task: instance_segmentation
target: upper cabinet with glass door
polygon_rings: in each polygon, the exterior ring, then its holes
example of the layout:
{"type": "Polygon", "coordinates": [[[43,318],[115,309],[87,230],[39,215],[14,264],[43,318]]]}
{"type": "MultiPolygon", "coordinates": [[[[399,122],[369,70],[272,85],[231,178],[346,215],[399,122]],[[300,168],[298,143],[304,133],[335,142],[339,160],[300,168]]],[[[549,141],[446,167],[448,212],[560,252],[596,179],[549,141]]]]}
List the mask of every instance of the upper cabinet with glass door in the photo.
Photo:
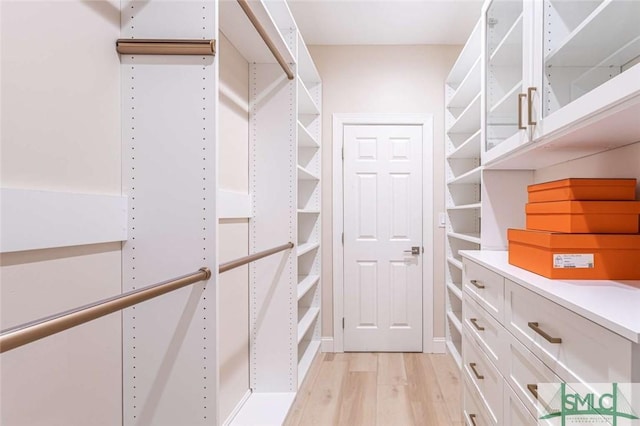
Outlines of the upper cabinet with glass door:
{"type": "MultiPolygon", "coordinates": [[[[523,73],[531,73],[519,95],[522,99],[520,122],[525,129],[521,139],[494,150],[495,141],[488,140],[484,163],[489,168],[518,169],[535,169],[640,141],[640,34],[640,0],[534,0],[524,2],[523,73]],[[532,24],[532,32],[526,30],[527,22],[532,24]],[[531,64],[525,63],[530,51],[531,64]]],[[[499,5],[495,0],[487,8],[487,50],[491,50],[491,10],[499,5]]],[[[487,62],[487,89],[490,98],[492,67],[490,57],[487,62]]],[[[486,119],[488,133],[492,122],[492,115],[488,109],[486,119]]],[[[502,0],[505,4],[515,2],[502,0]]]]}
{"type": "Polygon", "coordinates": [[[528,124],[534,121],[530,116],[531,101],[528,97],[532,83],[531,67],[532,47],[532,25],[533,13],[530,9],[535,6],[529,0],[493,0],[485,5],[486,78],[485,83],[486,94],[485,101],[485,149],[483,155],[483,164],[531,140],[533,127],[528,124]]]}

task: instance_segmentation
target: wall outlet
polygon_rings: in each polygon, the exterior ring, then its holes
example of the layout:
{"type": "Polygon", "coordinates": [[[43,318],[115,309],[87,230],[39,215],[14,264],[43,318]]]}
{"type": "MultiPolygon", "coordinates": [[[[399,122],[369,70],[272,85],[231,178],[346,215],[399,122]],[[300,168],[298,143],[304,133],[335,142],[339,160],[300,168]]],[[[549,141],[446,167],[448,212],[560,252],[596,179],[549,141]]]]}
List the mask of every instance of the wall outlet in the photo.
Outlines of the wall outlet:
{"type": "Polygon", "coordinates": [[[446,226],[446,215],[444,212],[440,212],[438,215],[438,227],[443,228],[446,226]]]}

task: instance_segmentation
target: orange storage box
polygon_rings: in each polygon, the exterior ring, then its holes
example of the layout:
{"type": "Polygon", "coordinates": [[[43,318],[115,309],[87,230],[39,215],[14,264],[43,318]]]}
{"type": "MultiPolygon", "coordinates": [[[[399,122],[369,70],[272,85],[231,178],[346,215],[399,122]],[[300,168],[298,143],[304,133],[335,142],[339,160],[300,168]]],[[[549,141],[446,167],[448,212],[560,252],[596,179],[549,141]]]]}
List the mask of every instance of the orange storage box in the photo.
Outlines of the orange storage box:
{"type": "Polygon", "coordinates": [[[640,207],[640,202],[632,201],[554,201],[556,202],[530,203],[526,205],[526,229],[570,233],[638,233],[639,229],[640,207]]]}
{"type": "Polygon", "coordinates": [[[569,234],[527,230],[509,229],[508,234],[509,246],[508,257],[511,264],[552,279],[592,279],[615,280],[640,280],[640,234],[631,235],[627,234],[569,234]]]}
{"type": "Polygon", "coordinates": [[[557,201],[578,200],[615,200],[622,201],[635,200],[636,179],[600,179],[571,178],[567,179],[532,185],[528,185],[528,201],[531,203],[557,201]]]}

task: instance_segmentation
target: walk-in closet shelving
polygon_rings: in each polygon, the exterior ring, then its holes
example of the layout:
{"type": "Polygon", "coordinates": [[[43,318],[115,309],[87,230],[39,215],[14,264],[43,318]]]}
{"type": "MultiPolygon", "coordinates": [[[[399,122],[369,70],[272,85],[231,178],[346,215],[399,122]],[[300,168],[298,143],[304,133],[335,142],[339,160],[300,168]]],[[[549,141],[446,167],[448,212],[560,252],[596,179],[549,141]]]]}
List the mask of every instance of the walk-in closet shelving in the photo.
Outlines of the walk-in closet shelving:
{"type": "Polygon", "coordinates": [[[544,65],[545,91],[544,116],[548,115],[623,72],[640,62],[640,2],[634,1],[609,0],[598,2],[585,2],[574,7],[579,11],[563,9],[563,2],[546,0],[544,26],[546,36],[544,40],[544,65]]]}
{"type": "Polygon", "coordinates": [[[321,158],[320,141],[321,79],[302,38],[298,33],[297,40],[297,123],[298,135],[297,139],[298,177],[298,213],[297,218],[299,251],[298,257],[298,387],[302,384],[312,362],[320,347],[320,234],[321,230],[320,213],[320,190],[321,158]]]}
{"type": "Polygon", "coordinates": [[[482,135],[481,130],[481,116],[482,98],[480,94],[482,77],[481,38],[481,26],[478,22],[446,80],[445,91],[446,106],[445,110],[446,146],[446,177],[447,237],[446,248],[447,258],[446,269],[446,291],[447,347],[459,365],[461,358],[462,265],[459,250],[480,248],[480,194],[481,172],[480,162],[482,135]]]}
{"type": "Polygon", "coordinates": [[[291,250],[256,262],[250,266],[250,396],[238,410],[230,424],[282,424],[302,380],[320,346],[320,164],[320,123],[319,108],[321,97],[320,79],[286,2],[279,1],[249,1],[249,5],[293,72],[294,78],[289,80],[236,1],[220,2],[220,28],[249,64],[250,75],[249,92],[249,150],[250,172],[249,182],[253,205],[253,215],[250,219],[250,251],[254,252],[291,240],[296,246],[291,250]]]}
{"type": "MultiPolygon", "coordinates": [[[[160,282],[206,266],[213,271],[218,270],[217,223],[217,119],[218,65],[209,43],[205,43],[209,55],[198,54],[175,56],[165,50],[156,55],[121,53],[119,57],[121,88],[122,193],[128,197],[127,241],[122,244],[122,292],[131,291],[155,282],[160,282]]],[[[125,309],[122,314],[122,425],[152,424],[163,426],[180,424],[203,425],[218,423],[219,377],[217,305],[218,301],[218,276],[213,274],[207,285],[201,283],[125,309]]],[[[166,39],[193,40],[218,40],[216,1],[205,0],[189,2],[128,2],[115,21],[120,26],[120,38],[130,40],[151,39],[166,47],[166,39]]],[[[99,110],[103,105],[77,104],[76,108],[99,110]]],[[[62,91],[61,105],[75,102],[62,91]]],[[[115,7],[108,10],[112,24],[115,7]]],[[[94,34],[87,34],[92,41],[101,39],[94,34]]],[[[50,22],[58,22],[61,17],[48,17],[50,22]]],[[[112,77],[118,79],[117,70],[110,70],[112,77]]],[[[115,41],[110,55],[116,55],[115,41]]],[[[67,46],[72,51],[78,46],[67,46]]],[[[93,422],[104,421],[96,417],[93,422]]]]}
{"type": "Polygon", "coordinates": [[[488,111],[486,123],[486,143],[482,161],[485,168],[506,170],[542,168],[640,141],[640,125],[636,119],[640,114],[640,2],[624,0],[601,0],[589,1],[543,0],[527,1],[493,0],[486,6],[487,50],[488,54],[486,88],[488,111]],[[492,114],[492,108],[513,86],[520,86],[503,105],[511,107],[510,115],[492,114]],[[500,52],[493,52],[502,44],[510,54],[500,54],[501,60],[494,60],[500,52]],[[500,26],[510,26],[510,31],[500,26]]]}

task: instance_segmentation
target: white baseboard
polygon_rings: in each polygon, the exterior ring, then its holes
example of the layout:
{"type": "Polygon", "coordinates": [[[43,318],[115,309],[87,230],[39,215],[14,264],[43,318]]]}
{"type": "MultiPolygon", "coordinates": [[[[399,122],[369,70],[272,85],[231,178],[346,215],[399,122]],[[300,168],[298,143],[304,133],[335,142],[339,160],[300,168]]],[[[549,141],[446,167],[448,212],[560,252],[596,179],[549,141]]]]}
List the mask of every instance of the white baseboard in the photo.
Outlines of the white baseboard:
{"type": "Polygon", "coordinates": [[[248,389],[241,399],[240,399],[238,403],[227,418],[222,424],[226,426],[230,425],[234,418],[235,418],[242,408],[251,395],[252,393],[251,389],[248,389]]]}
{"type": "Polygon", "coordinates": [[[446,338],[444,337],[434,337],[432,343],[432,349],[431,353],[441,354],[446,353],[446,338]]]}
{"type": "Polygon", "coordinates": [[[334,351],[334,341],[333,337],[322,337],[321,340],[321,352],[326,353],[333,353],[334,351]]]}

